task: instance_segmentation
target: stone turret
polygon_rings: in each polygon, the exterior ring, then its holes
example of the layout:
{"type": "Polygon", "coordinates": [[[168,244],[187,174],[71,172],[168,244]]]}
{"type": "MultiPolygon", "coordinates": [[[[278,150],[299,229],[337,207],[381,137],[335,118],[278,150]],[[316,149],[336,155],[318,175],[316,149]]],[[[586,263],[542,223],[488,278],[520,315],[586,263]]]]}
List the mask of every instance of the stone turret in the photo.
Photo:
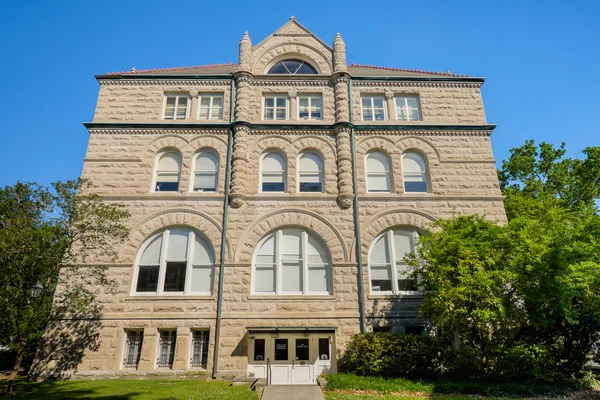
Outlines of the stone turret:
{"type": "Polygon", "coordinates": [[[249,36],[247,30],[243,36],[239,44],[239,71],[250,72],[252,67],[252,44],[249,36]]]}
{"type": "Polygon", "coordinates": [[[346,55],[345,44],[339,32],[338,32],[335,37],[333,44],[333,61],[334,73],[347,72],[346,55]]]}

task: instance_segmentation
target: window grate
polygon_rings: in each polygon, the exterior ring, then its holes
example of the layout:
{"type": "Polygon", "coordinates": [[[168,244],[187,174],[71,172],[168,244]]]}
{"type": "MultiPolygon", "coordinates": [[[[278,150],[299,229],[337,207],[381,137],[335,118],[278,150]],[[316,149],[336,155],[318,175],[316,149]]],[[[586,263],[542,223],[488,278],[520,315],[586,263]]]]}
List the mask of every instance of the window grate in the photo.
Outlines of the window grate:
{"type": "Polygon", "coordinates": [[[123,362],[123,368],[130,369],[137,369],[139,362],[141,354],[141,350],[143,339],[143,331],[129,331],[127,333],[125,355],[123,362]]]}
{"type": "Polygon", "coordinates": [[[160,335],[159,345],[160,347],[159,353],[159,357],[157,361],[157,368],[172,368],[173,364],[174,357],[174,353],[176,341],[176,331],[163,331],[160,335]]]}
{"type": "Polygon", "coordinates": [[[191,367],[207,368],[208,357],[209,337],[209,331],[197,331],[194,333],[192,347],[193,350],[191,363],[191,367]]]}

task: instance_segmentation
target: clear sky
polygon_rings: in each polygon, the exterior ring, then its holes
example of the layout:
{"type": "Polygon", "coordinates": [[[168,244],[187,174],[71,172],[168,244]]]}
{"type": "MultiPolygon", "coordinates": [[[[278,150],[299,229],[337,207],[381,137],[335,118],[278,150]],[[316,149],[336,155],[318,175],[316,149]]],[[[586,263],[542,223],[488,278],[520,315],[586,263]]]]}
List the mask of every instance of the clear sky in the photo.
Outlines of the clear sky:
{"type": "Polygon", "coordinates": [[[499,124],[492,137],[495,158],[500,161],[508,156],[510,148],[519,146],[528,138],[555,143],[566,141],[570,155],[575,155],[585,147],[600,144],[599,122],[600,109],[600,0],[449,1],[445,0],[413,1],[224,1],[188,0],[169,1],[23,0],[0,0],[0,69],[2,93],[0,97],[0,134],[4,168],[0,174],[0,186],[8,185],[20,180],[47,184],[56,180],[74,179],[80,175],[89,135],[81,122],[91,121],[99,88],[93,75],[113,71],[197,65],[237,62],[238,41],[247,29],[254,45],[286,22],[291,15],[325,42],[331,43],[339,30],[346,42],[349,63],[450,72],[487,77],[482,90],[488,123],[499,124]]]}

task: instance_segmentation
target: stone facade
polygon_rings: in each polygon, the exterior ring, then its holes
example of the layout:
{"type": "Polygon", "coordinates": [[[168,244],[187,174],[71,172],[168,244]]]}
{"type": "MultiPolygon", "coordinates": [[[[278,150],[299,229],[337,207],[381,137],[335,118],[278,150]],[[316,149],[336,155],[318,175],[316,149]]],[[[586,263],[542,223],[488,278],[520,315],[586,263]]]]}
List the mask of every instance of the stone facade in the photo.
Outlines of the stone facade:
{"type": "MultiPolygon", "coordinates": [[[[362,258],[363,298],[367,327],[390,326],[397,332],[412,324],[427,324],[418,315],[420,295],[385,295],[370,291],[369,247],[382,232],[395,227],[425,228],[434,220],[460,214],[480,213],[497,222],[506,221],[489,137],[494,126],[487,124],[480,89],[484,79],[390,69],[388,77],[382,77],[381,69],[355,68],[346,65],[345,45],[338,33],[331,48],[292,19],[275,33],[253,47],[246,32],[240,44],[239,66],[130,72],[98,76],[100,91],[93,122],[86,125],[91,133],[82,176],[93,181],[96,192],[109,201],[125,203],[131,212],[129,240],[123,244],[117,261],[108,263],[110,276],[118,283],[118,295],[98,294],[104,308],[99,348],[85,353],[74,377],[84,377],[155,373],[160,329],[176,329],[176,345],[172,366],[161,373],[181,374],[203,372],[246,374],[248,370],[249,329],[326,328],[332,331],[334,355],[339,360],[350,337],[361,330],[358,255],[362,258]],[[216,257],[210,295],[142,295],[135,293],[136,265],[143,243],[153,234],[171,226],[187,226],[201,232],[210,243],[216,257]],[[327,295],[257,295],[252,291],[252,258],[261,240],[276,229],[289,226],[301,228],[318,236],[329,249],[332,287],[327,295]],[[220,155],[215,192],[193,192],[193,156],[207,147],[220,155]],[[287,162],[285,191],[267,194],[260,190],[261,156],[274,148],[287,162]],[[168,148],[182,155],[178,190],[158,193],[153,187],[158,154],[168,148]],[[365,156],[375,149],[389,156],[391,184],[389,193],[370,193],[366,188],[365,156]],[[408,150],[419,153],[426,160],[428,189],[425,193],[405,193],[401,157],[408,150]],[[308,149],[323,158],[322,192],[301,193],[298,181],[299,155],[308,149]],[[135,372],[122,370],[126,330],[144,330],[140,358],[135,372]],[[283,121],[263,121],[263,96],[271,93],[287,95],[289,118],[283,121]],[[209,121],[197,120],[198,94],[219,93],[224,99],[221,118],[209,121]],[[421,118],[417,121],[396,121],[393,98],[403,94],[418,95],[421,118]],[[361,96],[368,94],[388,98],[385,121],[361,121],[361,96]],[[194,329],[209,329],[208,364],[201,367],[190,367],[192,333],[194,329]],[[268,75],[267,70],[280,60],[302,59],[318,70],[316,75],[268,75]],[[313,121],[298,120],[298,94],[314,94],[322,97],[322,119],[313,121]],[[165,94],[189,95],[189,117],[181,120],[164,120],[165,94]],[[228,146],[231,150],[231,185],[226,189],[228,146]],[[217,316],[220,275],[223,279],[222,314],[217,316]],[[224,200],[230,188],[226,232],[223,228],[224,200]],[[360,223],[360,246],[357,252],[355,219],[360,223]],[[215,343],[218,347],[218,369],[213,371],[215,343]],[[218,318],[221,322],[219,339],[215,334],[218,318]],[[222,242],[225,246],[225,260],[220,260],[222,242]],[[358,208],[352,205],[358,195],[358,208]]],[[[107,263],[100,258],[88,262],[107,263]]]]}

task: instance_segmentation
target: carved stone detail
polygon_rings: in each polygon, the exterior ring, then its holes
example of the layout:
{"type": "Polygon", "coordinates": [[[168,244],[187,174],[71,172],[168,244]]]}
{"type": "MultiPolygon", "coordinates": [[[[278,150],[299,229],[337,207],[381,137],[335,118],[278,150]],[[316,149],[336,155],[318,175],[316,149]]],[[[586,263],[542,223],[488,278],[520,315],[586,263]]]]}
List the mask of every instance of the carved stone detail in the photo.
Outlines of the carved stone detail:
{"type": "Polygon", "coordinates": [[[348,91],[349,78],[345,77],[340,77],[335,80],[334,93],[335,91],[335,122],[349,122],[349,89],[348,91]]]}
{"type": "Polygon", "coordinates": [[[352,159],[350,137],[350,128],[346,127],[337,127],[336,132],[337,162],[338,170],[338,199],[339,203],[342,208],[348,208],[352,205],[352,201],[354,197],[353,190],[352,167],[352,159]]]}
{"type": "Polygon", "coordinates": [[[230,199],[232,207],[237,208],[241,207],[245,202],[243,194],[247,182],[248,166],[248,161],[246,157],[246,152],[248,141],[249,128],[245,126],[236,126],[234,129],[234,136],[232,162],[231,179],[231,186],[230,199]]]}
{"type": "Polygon", "coordinates": [[[341,36],[338,31],[335,37],[333,44],[333,61],[334,73],[341,72],[347,72],[346,55],[345,44],[341,36]]]}
{"type": "Polygon", "coordinates": [[[249,36],[247,30],[243,36],[239,44],[239,61],[238,63],[240,71],[250,72],[252,68],[253,61],[252,60],[252,44],[249,36]]]}
{"type": "Polygon", "coordinates": [[[243,75],[236,78],[236,99],[234,113],[235,121],[247,121],[250,104],[250,82],[253,80],[250,76],[243,75]]]}

